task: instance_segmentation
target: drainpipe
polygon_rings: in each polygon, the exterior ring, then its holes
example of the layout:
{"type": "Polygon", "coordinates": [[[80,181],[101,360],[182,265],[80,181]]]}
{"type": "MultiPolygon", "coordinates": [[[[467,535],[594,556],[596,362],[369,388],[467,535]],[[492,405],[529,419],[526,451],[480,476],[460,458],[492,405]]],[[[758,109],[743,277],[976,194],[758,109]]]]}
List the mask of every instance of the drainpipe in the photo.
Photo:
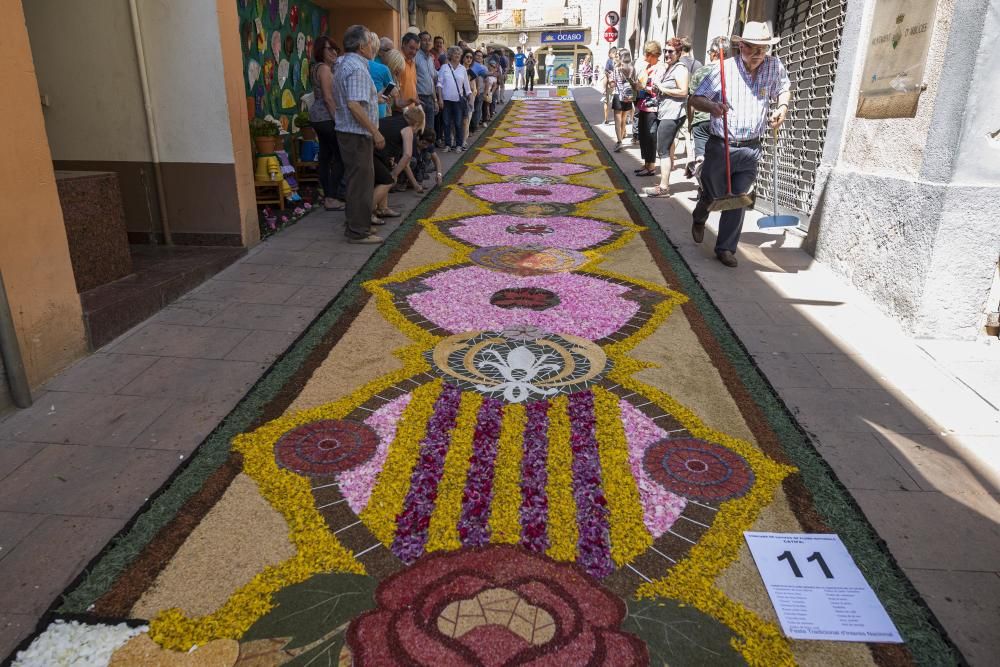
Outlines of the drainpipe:
{"type": "Polygon", "coordinates": [[[3,281],[2,274],[0,272],[0,353],[9,383],[12,398],[16,406],[20,408],[28,408],[33,404],[31,393],[24,367],[6,292],[3,281]]]}
{"type": "Polygon", "coordinates": [[[147,67],[143,44],[136,0],[129,0],[129,8],[136,55],[141,85],[144,108],[147,122],[148,140],[152,158],[155,182],[157,191],[159,212],[164,240],[167,245],[173,244],[167,211],[164,187],[157,140],[156,124],[149,89],[147,67]]]}

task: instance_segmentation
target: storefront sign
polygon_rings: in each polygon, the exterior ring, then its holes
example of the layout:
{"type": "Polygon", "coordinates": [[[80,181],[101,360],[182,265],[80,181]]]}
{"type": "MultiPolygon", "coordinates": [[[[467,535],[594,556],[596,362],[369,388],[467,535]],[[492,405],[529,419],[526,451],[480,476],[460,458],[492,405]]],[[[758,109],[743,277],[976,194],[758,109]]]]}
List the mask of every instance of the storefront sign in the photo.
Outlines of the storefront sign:
{"type": "Polygon", "coordinates": [[[923,78],[936,9],[936,2],[913,2],[909,0],[877,0],[868,42],[857,115],[862,118],[893,118],[914,117],[921,92],[924,86],[923,78]]]}
{"type": "Polygon", "coordinates": [[[573,31],[569,32],[541,32],[541,44],[564,43],[581,43],[586,41],[584,31],[573,31]]]}
{"type": "Polygon", "coordinates": [[[604,32],[604,40],[609,43],[613,43],[617,41],[619,36],[618,30],[612,26],[607,28],[604,32]]]}

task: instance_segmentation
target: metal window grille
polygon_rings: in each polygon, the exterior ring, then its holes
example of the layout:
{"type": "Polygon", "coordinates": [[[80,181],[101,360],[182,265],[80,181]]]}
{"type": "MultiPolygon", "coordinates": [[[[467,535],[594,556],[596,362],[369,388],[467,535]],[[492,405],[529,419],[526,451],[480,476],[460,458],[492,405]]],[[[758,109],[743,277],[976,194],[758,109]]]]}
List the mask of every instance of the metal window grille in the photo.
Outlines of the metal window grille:
{"type": "MultiPolygon", "coordinates": [[[[822,157],[833,93],[839,49],[846,10],[846,0],[779,0],[775,25],[781,40],[774,50],[786,68],[792,83],[792,99],[788,115],[780,133],[777,155],[778,165],[778,206],[809,215],[812,211],[815,176],[822,157]]],[[[773,144],[769,139],[765,144],[764,155],[756,185],[761,208],[769,211],[773,200],[772,176],[773,144]]]]}

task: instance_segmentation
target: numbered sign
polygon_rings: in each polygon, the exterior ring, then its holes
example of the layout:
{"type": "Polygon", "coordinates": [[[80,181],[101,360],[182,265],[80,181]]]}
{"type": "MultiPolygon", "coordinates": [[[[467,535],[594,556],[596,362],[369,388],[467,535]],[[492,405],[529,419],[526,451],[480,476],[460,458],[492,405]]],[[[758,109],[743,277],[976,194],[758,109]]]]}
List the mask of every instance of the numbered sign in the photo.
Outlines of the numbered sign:
{"type": "Polygon", "coordinates": [[[837,535],[745,532],[745,537],[785,634],[793,639],[902,643],[902,639],[881,603],[837,535]]]}

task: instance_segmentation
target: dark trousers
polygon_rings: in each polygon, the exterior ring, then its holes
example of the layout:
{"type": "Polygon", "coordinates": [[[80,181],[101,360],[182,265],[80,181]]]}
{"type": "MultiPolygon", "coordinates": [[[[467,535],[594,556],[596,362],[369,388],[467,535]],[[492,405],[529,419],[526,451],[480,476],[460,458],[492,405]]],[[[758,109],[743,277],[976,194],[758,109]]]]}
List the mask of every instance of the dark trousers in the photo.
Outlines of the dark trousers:
{"type": "Polygon", "coordinates": [[[444,122],[444,112],[443,108],[439,108],[433,118],[433,126],[436,135],[439,142],[443,142],[445,129],[444,122]]]}
{"type": "Polygon", "coordinates": [[[695,157],[703,157],[705,153],[705,149],[709,138],[711,136],[709,131],[710,121],[704,121],[692,125],[692,131],[695,147],[695,157]]]}
{"type": "Polygon", "coordinates": [[[419,100],[425,114],[425,128],[431,128],[435,117],[435,95],[418,95],[419,100]]]}
{"type": "Polygon", "coordinates": [[[450,146],[454,148],[462,145],[463,141],[463,127],[464,115],[467,110],[467,104],[463,101],[452,101],[444,100],[444,133],[442,136],[446,146],[450,146]],[[452,131],[455,137],[452,140],[452,131]]]}
{"type": "Polygon", "coordinates": [[[526,67],[525,73],[526,81],[526,90],[533,90],[534,86],[535,78],[535,67],[526,67]]]}
{"type": "MultiPolygon", "coordinates": [[[[712,135],[706,145],[704,162],[701,173],[702,193],[693,213],[693,224],[704,224],[709,214],[708,205],[713,199],[727,194],[726,164],[723,139],[712,135]]],[[[730,147],[730,159],[732,179],[732,193],[737,194],[749,193],[757,175],[758,164],[762,154],[759,146],[730,147]]],[[[726,250],[736,252],[744,218],[745,209],[735,209],[721,212],[719,231],[715,248],[716,253],[726,250]]]]}
{"type": "Polygon", "coordinates": [[[347,180],[347,189],[345,201],[346,227],[345,234],[351,238],[363,238],[369,235],[373,211],[374,175],[373,138],[369,135],[352,134],[337,131],[337,137],[341,154],[352,157],[344,164],[347,180]]]}
{"type": "Polygon", "coordinates": [[[657,131],[659,123],[656,111],[642,111],[638,113],[638,135],[640,146],[641,157],[644,164],[655,164],[657,155],[657,131]]]}
{"type": "Polygon", "coordinates": [[[334,198],[340,198],[341,182],[344,176],[344,163],[342,159],[337,137],[334,121],[330,120],[311,123],[316,132],[319,143],[318,166],[318,177],[325,197],[334,198]]]}
{"type": "Polygon", "coordinates": [[[480,124],[482,117],[482,105],[483,95],[479,94],[475,99],[473,104],[472,117],[470,120],[470,132],[473,132],[480,124]]]}

